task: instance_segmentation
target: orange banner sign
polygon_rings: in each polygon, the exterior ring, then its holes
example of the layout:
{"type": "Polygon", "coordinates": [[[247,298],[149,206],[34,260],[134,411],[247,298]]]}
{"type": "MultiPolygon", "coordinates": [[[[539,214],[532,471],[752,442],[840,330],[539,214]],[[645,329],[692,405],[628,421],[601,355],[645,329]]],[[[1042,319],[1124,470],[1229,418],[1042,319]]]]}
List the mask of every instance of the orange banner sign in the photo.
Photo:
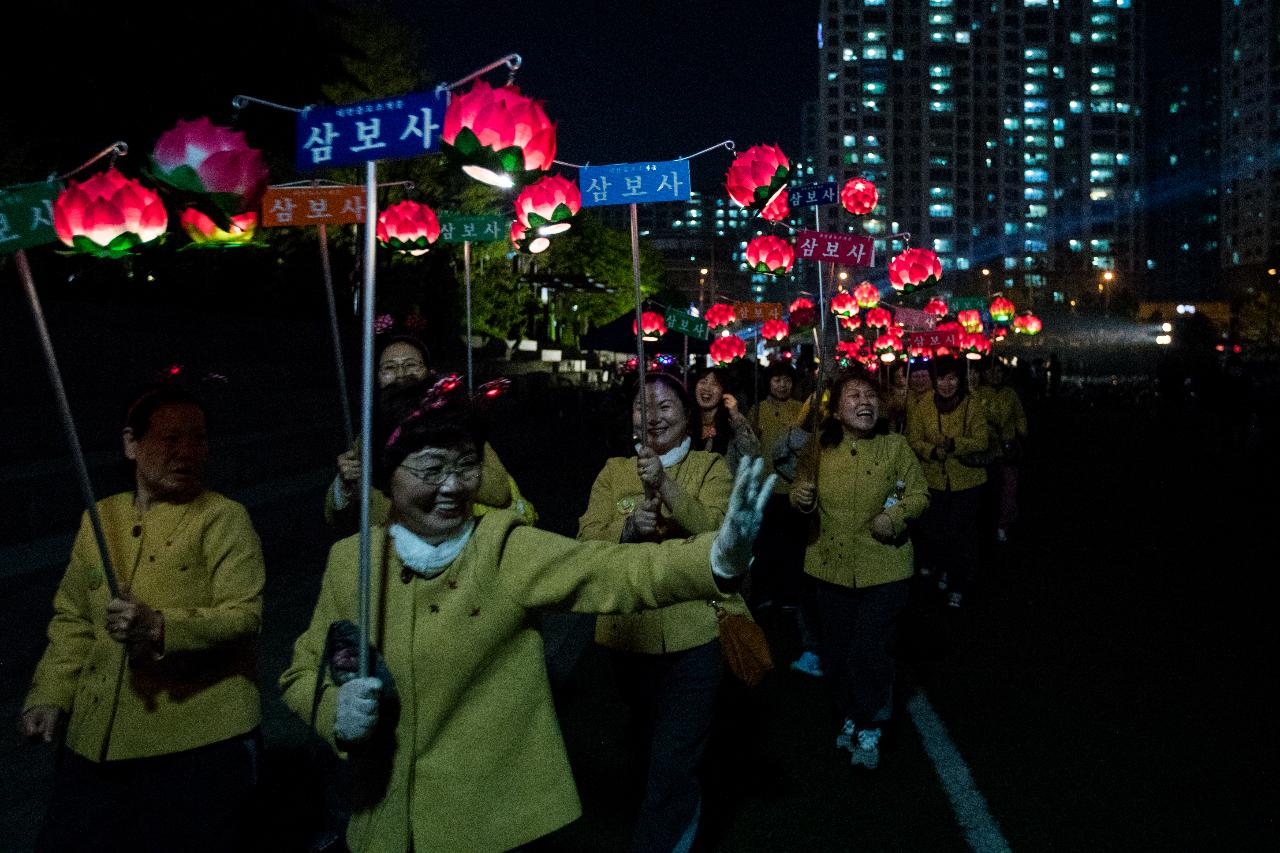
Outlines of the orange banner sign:
{"type": "Polygon", "coordinates": [[[773,303],[739,302],[734,305],[735,318],[740,321],[746,321],[781,320],[783,315],[781,303],[773,303]]]}
{"type": "Polygon", "coordinates": [[[359,186],[270,187],[262,198],[262,225],[268,227],[363,223],[365,219],[365,189],[359,186]]]}

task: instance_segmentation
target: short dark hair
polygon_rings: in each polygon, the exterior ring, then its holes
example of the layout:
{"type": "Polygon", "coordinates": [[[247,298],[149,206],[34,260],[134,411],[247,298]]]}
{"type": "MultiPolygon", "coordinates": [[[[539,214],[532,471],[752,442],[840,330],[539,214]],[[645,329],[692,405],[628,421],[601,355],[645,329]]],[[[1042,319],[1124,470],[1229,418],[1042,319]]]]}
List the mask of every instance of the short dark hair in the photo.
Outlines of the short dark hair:
{"type": "Polygon", "coordinates": [[[797,377],[797,372],[794,366],[788,361],[779,359],[770,363],[766,371],[766,376],[770,379],[776,376],[783,376],[790,379],[794,382],[797,377]]]}
{"type": "Polygon", "coordinates": [[[403,343],[411,346],[419,351],[424,365],[429,367],[431,362],[428,348],[418,337],[408,334],[399,333],[388,335],[378,340],[374,360],[374,366],[375,372],[382,355],[392,344],[403,343]]]}
{"type": "MultiPolygon", "coordinates": [[[[684,409],[686,416],[691,416],[693,408],[692,398],[684,384],[678,377],[664,371],[646,371],[644,385],[648,386],[661,384],[669,388],[677,397],[684,409]]],[[[637,382],[630,395],[633,406],[638,394],[640,385],[637,382]]]]}
{"type": "Polygon", "coordinates": [[[126,410],[124,426],[129,429],[134,441],[141,440],[148,430],[155,412],[164,406],[193,406],[200,410],[207,420],[208,414],[204,404],[189,391],[182,386],[170,384],[164,384],[146,389],[130,403],[126,410]]]}
{"type": "Polygon", "coordinates": [[[485,428],[483,416],[468,396],[462,380],[455,376],[448,377],[430,376],[424,380],[390,386],[380,400],[375,436],[373,481],[376,487],[385,492],[389,492],[391,478],[404,459],[426,447],[454,447],[470,443],[479,453],[485,444],[485,428]]]}
{"type": "Polygon", "coordinates": [[[879,395],[879,386],[871,373],[860,364],[854,364],[834,376],[829,383],[829,394],[828,413],[821,426],[819,440],[822,447],[833,447],[839,444],[843,437],[844,428],[838,414],[840,401],[844,388],[851,382],[858,381],[866,383],[879,395]]]}

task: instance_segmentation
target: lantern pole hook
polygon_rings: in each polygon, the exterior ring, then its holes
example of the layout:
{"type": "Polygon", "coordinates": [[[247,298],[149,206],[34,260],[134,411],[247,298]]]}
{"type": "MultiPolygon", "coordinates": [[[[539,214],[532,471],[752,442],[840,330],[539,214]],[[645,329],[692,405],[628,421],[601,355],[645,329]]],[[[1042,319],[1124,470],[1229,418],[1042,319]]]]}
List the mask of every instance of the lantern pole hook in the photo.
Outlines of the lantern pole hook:
{"type": "Polygon", "coordinates": [[[468,75],[453,83],[439,87],[447,91],[451,91],[501,66],[506,66],[509,71],[507,85],[512,84],[516,71],[522,66],[522,57],[517,53],[511,53],[468,75]]]}
{"type": "Polygon", "coordinates": [[[309,105],[302,108],[295,108],[250,96],[244,95],[235,95],[231,101],[232,107],[237,110],[240,110],[250,103],[258,104],[279,110],[297,113],[305,113],[315,105],[309,105]]]}
{"type": "Polygon", "coordinates": [[[729,139],[703,149],[690,155],[676,158],[680,160],[687,160],[695,158],[703,154],[722,148],[731,151],[735,151],[735,145],[734,141],[729,139]]]}
{"type": "Polygon", "coordinates": [[[122,141],[117,141],[110,146],[102,150],[87,161],[76,168],[64,174],[57,176],[61,179],[67,179],[86,169],[106,156],[111,155],[113,165],[115,156],[120,156],[127,155],[128,151],[128,144],[122,141]]]}

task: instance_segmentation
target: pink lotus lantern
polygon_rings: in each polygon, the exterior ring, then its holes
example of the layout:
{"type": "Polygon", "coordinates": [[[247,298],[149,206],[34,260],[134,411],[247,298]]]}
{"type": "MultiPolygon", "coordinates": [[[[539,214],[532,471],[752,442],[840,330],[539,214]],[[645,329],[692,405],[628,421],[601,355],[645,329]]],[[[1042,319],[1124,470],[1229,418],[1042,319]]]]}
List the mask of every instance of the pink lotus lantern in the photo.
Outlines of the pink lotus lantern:
{"type": "Polygon", "coordinates": [[[745,355],[747,351],[746,343],[739,337],[732,335],[727,335],[715,338],[711,343],[709,348],[712,359],[718,364],[727,364],[745,355]]]}
{"type": "Polygon", "coordinates": [[[779,147],[766,145],[757,145],[749,148],[734,158],[726,174],[725,187],[731,199],[745,209],[761,211],[770,207],[779,196],[783,198],[781,211],[775,207],[773,212],[778,215],[764,217],[768,219],[779,219],[787,215],[789,208],[785,200],[785,192],[791,172],[791,163],[779,147]]]}
{"type": "Polygon", "coordinates": [[[928,347],[916,346],[908,346],[906,349],[909,359],[929,360],[932,354],[932,349],[928,347]]]}
{"type": "Polygon", "coordinates": [[[924,312],[940,319],[949,312],[949,308],[946,302],[940,298],[934,297],[927,302],[923,309],[924,312]]]}
{"type": "Polygon", "coordinates": [[[790,325],[799,328],[811,326],[816,322],[816,310],[813,302],[807,298],[799,297],[790,304],[789,309],[790,325]]]}
{"type": "Polygon", "coordinates": [[[840,341],[836,343],[836,347],[837,359],[851,361],[855,360],[859,357],[859,353],[862,346],[862,340],[860,337],[855,341],[840,341]]]}
{"type": "Polygon", "coordinates": [[[761,218],[770,221],[783,221],[790,213],[788,197],[784,191],[774,198],[760,213],[761,218]]]}
{"type": "Polygon", "coordinates": [[[964,330],[969,333],[974,333],[979,332],[982,328],[982,316],[979,310],[973,309],[969,309],[958,312],[956,319],[964,330]]]}
{"type": "Polygon", "coordinates": [[[529,183],[552,166],[556,149],[556,129],[543,110],[542,103],[524,96],[515,84],[496,88],[479,79],[466,94],[453,96],[446,111],[441,132],[441,147],[446,156],[460,164],[462,171],[474,179],[490,185],[505,188],[529,183]]]}
{"type": "Polygon", "coordinates": [[[205,116],[190,122],[178,121],[176,126],[159,137],[150,158],[154,178],[179,190],[205,195],[227,216],[255,210],[268,184],[268,171],[262,152],[248,146],[243,133],[215,125],[205,116]]]}
{"type": "Polygon", "coordinates": [[[840,327],[848,331],[855,332],[862,327],[862,320],[857,314],[847,316],[838,316],[838,322],[840,327]]]}
{"type": "Polygon", "coordinates": [[[771,319],[763,322],[761,332],[761,336],[767,340],[779,342],[788,337],[789,333],[788,324],[784,321],[771,319]]]}
{"type": "Polygon", "coordinates": [[[80,183],[71,180],[53,204],[53,224],[58,237],[63,243],[79,252],[106,258],[120,258],[130,254],[135,247],[152,242],[163,235],[168,223],[168,215],[158,195],[113,168],[95,175],[80,183]]]}
{"type": "Polygon", "coordinates": [[[558,175],[546,175],[520,192],[515,202],[517,220],[524,229],[544,238],[570,230],[572,224],[571,219],[581,210],[581,194],[577,183],[558,175]]]}
{"type": "Polygon", "coordinates": [[[1022,334],[1033,336],[1040,333],[1043,327],[1043,323],[1037,316],[1030,312],[1015,317],[1013,321],[1013,326],[1015,334],[1022,334]]]}
{"type": "MultiPolygon", "coordinates": [[[[643,340],[650,341],[656,341],[659,337],[667,332],[664,316],[655,312],[646,311],[641,314],[642,336],[643,340]]],[[[633,319],[633,335],[636,331],[636,325],[633,319]]]]}
{"type": "Polygon", "coordinates": [[[888,362],[894,361],[904,350],[902,342],[899,337],[889,334],[884,334],[876,338],[874,345],[874,351],[881,361],[888,362]]]}
{"type": "Polygon", "coordinates": [[[717,303],[707,308],[704,317],[708,324],[709,328],[714,329],[728,326],[736,321],[736,316],[733,306],[721,303],[717,303]]]}
{"type": "Polygon", "coordinates": [[[995,325],[991,331],[991,339],[995,342],[1003,341],[1008,337],[1010,330],[1008,326],[1004,325],[995,325]]]}
{"type": "Polygon", "coordinates": [[[864,315],[864,319],[868,327],[879,329],[887,329],[892,323],[892,315],[888,310],[882,307],[879,307],[868,310],[864,315]]]}
{"type": "Polygon", "coordinates": [[[884,332],[900,339],[902,339],[905,335],[905,327],[897,323],[891,323],[884,332]]]}
{"type": "Polygon", "coordinates": [[[845,291],[839,291],[832,298],[830,308],[831,313],[843,317],[850,317],[856,315],[858,310],[856,301],[852,294],[845,291]]]}
{"type": "Polygon", "coordinates": [[[864,281],[854,288],[852,293],[859,307],[863,309],[869,309],[877,307],[880,301],[880,294],[878,289],[869,282],[864,281]]]}
{"type": "Polygon", "coordinates": [[[378,215],[376,237],[384,246],[415,256],[421,256],[429,250],[429,246],[438,239],[440,232],[438,220],[433,210],[426,204],[406,199],[387,208],[378,215]]]}
{"type": "Polygon", "coordinates": [[[910,293],[917,289],[937,283],[942,277],[942,268],[937,256],[932,250],[908,248],[893,259],[889,267],[889,278],[891,286],[897,291],[903,293],[910,293]]]}
{"type": "Polygon", "coordinates": [[[193,246],[204,248],[242,246],[252,242],[258,221],[258,215],[252,212],[241,214],[231,217],[228,229],[221,229],[211,218],[194,208],[187,208],[180,216],[180,224],[191,240],[193,246]]]}
{"type": "Polygon", "coordinates": [[[761,235],[751,240],[746,247],[746,257],[748,265],[754,272],[775,275],[785,274],[791,270],[794,262],[794,249],[788,241],[771,235],[761,235]]]}
{"type": "Polygon", "coordinates": [[[878,201],[878,192],[874,183],[861,177],[851,179],[844,184],[841,193],[841,203],[848,212],[855,215],[864,215],[872,212],[878,201]]]}
{"type": "Polygon", "coordinates": [[[996,296],[990,304],[989,311],[993,321],[999,324],[1006,324],[1014,314],[1016,309],[1014,303],[1008,299],[1002,296],[996,296]]]}
{"type": "Polygon", "coordinates": [[[990,343],[986,337],[979,333],[967,333],[962,335],[958,348],[969,360],[978,360],[991,351],[990,343]]]}

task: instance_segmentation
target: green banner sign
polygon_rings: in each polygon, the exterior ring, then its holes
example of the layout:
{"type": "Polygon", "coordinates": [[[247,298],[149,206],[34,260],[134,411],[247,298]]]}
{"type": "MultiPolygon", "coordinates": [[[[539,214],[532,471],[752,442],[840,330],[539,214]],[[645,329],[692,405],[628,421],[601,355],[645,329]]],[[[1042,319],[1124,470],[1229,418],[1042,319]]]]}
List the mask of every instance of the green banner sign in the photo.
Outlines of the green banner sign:
{"type": "Polygon", "coordinates": [[[53,226],[53,203],[62,189],[61,183],[45,181],[0,189],[0,254],[53,242],[58,239],[53,226]]]}
{"type": "Polygon", "coordinates": [[[664,318],[668,331],[682,333],[688,337],[706,340],[708,336],[708,324],[705,320],[674,309],[667,309],[664,318]]]}
{"type": "Polygon", "coordinates": [[[985,311],[989,308],[990,298],[978,296],[980,297],[954,297],[948,301],[948,309],[953,316],[956,312],[963,310],[972,310],[985,311]]]}
{"type": "Polygon", "coordinates": [[[441,230],[439,240],[442,243],[485,242],[501,241],[508,236],[511,220],[501,215],[479,215],[469,216],[451,213],[441,213],[438,218],[441,230]]]}

